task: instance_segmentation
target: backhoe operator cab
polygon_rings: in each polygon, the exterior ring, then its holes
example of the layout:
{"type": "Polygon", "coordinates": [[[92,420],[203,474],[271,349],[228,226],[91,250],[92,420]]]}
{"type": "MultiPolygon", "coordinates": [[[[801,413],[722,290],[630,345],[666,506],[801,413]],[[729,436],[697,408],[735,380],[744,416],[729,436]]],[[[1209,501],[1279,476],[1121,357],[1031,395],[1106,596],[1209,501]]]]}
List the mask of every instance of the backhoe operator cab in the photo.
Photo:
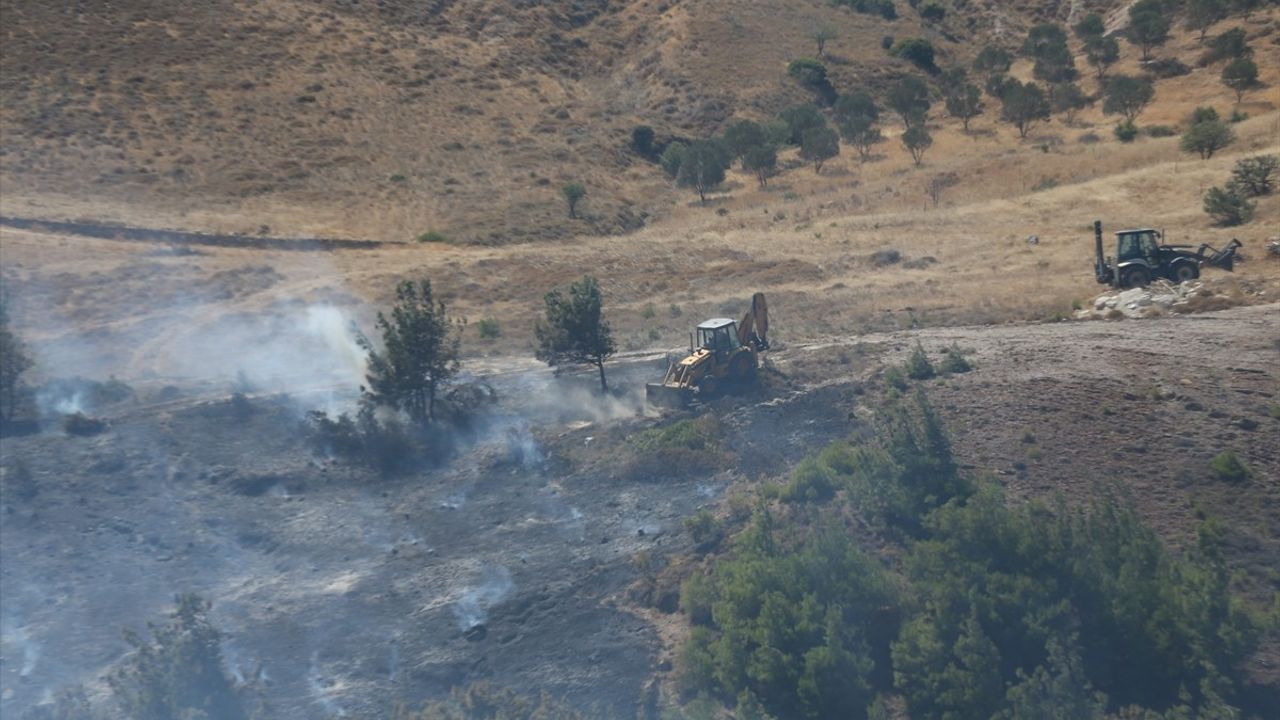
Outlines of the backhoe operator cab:
{"type": "Polygon", "coordinates": [[[697,346],[722,356],[727,353],[731,353],[741,346],[736,328],[736,321],[726,318],[715,318],[704,321],[697,326],[697,346]]]}

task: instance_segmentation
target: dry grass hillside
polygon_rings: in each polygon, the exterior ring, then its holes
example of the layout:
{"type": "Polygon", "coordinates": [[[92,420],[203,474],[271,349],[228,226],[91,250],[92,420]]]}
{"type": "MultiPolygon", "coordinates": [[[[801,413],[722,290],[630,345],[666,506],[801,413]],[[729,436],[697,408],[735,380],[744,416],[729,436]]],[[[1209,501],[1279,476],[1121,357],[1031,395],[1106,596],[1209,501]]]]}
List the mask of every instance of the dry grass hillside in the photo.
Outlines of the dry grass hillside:
{"type": "Polygon", "coordinates": [[[403,240],[432,229],[462,241],[493,243],[628,231],[666,214],[676,196],[657,172],[627,149],[630,130],[640,122],[653,125],[661,138],[710,134],[734,116],[768,116],[811,95],[785,76],[786,61],[814,52],[806,30],[819,20],[831,21],[840,35],[828,45],[832,81],[839,91],[864,84],[876,87],[911,67],[887,56],[879,45],[883,36],[932,38],[942,63],[968,61],[987,37],[1014,45],[1034,19],[1066,20],[1088,8],[1108,9],[1116,3],[958,2],[945,22],[928,28],[904,2],[894,22],[814,0],[799,4],[774,0],[494,3],[481,0],[346,2],[311,0],[213,0],[197,10],[156,0],[115,3],[45,3],[4,0],[0,168],[7,214],[82,216],[232,232],[323,235],[403,240]],[[568,221],[558,188],[575,179],[588,185],[585,221],[568,221]]]}

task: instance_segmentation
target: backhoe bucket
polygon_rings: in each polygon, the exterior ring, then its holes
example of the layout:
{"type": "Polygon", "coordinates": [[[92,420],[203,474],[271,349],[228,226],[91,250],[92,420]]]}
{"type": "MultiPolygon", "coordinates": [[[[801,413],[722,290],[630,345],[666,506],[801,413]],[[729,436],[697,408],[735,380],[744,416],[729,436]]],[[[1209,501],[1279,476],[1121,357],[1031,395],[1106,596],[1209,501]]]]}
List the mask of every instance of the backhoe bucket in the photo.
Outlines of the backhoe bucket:
{"type": "Polygon", "coordinates": [[[646,398],[649,404],[658,407],[681,408],[691,404],[693,393],[690,388],[669,385],[662,383],[647,383],[646,388],[646,398]]]}

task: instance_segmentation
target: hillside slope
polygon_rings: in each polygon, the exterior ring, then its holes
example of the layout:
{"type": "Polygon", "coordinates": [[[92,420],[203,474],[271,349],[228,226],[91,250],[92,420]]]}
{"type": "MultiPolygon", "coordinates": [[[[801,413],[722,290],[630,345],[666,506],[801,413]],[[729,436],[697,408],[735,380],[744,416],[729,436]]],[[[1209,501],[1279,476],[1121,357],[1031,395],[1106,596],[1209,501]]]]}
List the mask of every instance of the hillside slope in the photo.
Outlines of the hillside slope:
{"type": "Polygon", "coordinates": [[[876,86],[911,69],[879,48],[882,36],[933,38],[941,62],[966,61],[989,39],[1015,45],[1034,18],[1065,20],[1087,7],[1109,8],[1115,3],[958,3],[944,23],[928,28],[905,3],[894,21],[818,2],[715,0],[709,2],[552,0],[544,3],[496,3],[483,0],[344,2],[317,0],[211,0],[198,12],[158,0],[133,0],[109,4],[4,1],[0,174],[8,208],[46,217],[68,198],[85,216],[117,220],[121,210],[188,229],[406,239],[432,228],[456,239],[486,243],[627,231],[665,213],[675,196],[658,172],[627,149],[632,126],[653,124],[661,137],[708,135],[736,115],[765,117],[812,96],[785,76],[787,60],[814,52],[806,30],[821,19],[831,22],[839,34],[829,45],[832,82],[841,91],[860,84],[876,86]],[[568,221],[558,188],[576,179],[589,186],[585,223],[568,221]]]}

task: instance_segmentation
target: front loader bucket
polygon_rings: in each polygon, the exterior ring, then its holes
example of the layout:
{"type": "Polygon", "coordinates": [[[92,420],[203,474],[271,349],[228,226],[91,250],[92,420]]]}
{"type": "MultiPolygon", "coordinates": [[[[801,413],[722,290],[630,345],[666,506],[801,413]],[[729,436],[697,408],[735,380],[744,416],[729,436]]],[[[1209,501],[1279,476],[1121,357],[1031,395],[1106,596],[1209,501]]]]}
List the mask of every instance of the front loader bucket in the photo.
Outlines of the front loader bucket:
{"type": "Polygon", "coordinates": [[[650,405],[657,407],[682,408],[690,404],[693,394],[692,389],[660,383],[647,383],[646,388],[646,399],[650,405]]]}

